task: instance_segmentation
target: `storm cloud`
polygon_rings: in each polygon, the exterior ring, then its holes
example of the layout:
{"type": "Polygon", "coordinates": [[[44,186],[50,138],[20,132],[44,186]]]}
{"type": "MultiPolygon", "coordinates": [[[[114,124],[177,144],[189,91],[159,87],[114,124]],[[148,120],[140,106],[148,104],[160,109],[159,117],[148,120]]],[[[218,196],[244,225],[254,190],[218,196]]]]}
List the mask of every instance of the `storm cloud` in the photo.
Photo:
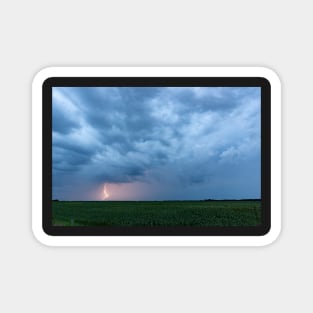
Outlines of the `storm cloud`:
{"type": "Polygon", "coordinates": [[[113,199],[146,200],[196,199],[215,198],[260,198],[260,88],[248,87],[84,87],[54,87],[52,108],[53,144],[53,198],[65,200],[94,200],[101,199],[101,189],[105,183],[120,189],[113,199]],[[123,188],[128,189],[127,197],[123,195],[123,188]]]}

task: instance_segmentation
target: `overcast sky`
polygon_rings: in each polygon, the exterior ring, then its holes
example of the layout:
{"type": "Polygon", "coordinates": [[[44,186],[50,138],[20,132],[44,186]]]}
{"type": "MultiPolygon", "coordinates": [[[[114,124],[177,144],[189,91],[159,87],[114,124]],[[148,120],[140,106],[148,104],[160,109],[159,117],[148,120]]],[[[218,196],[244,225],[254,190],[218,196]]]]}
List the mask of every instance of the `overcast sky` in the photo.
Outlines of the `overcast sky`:
{"type": "Polygon", "coordinates": [[[223,199],[260,198],[260,88],[240,87],[232,88],[226,87],[59,87],[53,87],[53,198],[61,200],[103,200],[106,196],[108,200],[192,200],[212,198],[223,199]]]}

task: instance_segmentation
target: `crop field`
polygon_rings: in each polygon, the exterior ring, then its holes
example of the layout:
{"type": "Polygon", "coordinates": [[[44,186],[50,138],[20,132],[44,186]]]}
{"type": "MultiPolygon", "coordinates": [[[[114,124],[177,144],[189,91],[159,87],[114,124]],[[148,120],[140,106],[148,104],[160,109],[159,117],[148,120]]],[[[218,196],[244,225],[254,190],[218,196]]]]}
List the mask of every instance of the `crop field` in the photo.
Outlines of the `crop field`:
{"type": "Polygon", "coordinates": [[[255,226],[261,223],[261,202],[257,200],[248,201],[244,200],[226,201],[214,201],[93,201],[87,202],[79,201],[52,201],[52,213],[53,217],[52,224],[55,226],[255,226]]]}

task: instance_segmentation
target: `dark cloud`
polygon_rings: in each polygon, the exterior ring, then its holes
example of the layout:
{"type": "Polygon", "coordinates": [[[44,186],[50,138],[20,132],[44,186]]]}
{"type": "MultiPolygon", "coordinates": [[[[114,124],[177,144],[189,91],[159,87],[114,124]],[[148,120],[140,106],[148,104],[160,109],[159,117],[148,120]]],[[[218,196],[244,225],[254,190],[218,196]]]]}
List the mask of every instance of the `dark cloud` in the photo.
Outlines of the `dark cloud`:
{"type": "Polygon", "coordinates": [[[69,119],[65,118],[67,117],[60,111],[61,110],[55,109],[53,115],[53,123],[52,127],[53,131],[58,132],[62,134],[66,134],[70,132],[79,125],[69,119]]]}
{"type": "Polygon", "coordinates": [[[122,87],[118,88],[108,87],[59,87],[53,89],[53,191],[54,197],[72,198],[79,190],[84,199],[91,199],[94,194],[86,190],[93,190],[105,183],[129,183],[140,182],[146,184],[145,196],[137,189],[138,198],[149,198],[148,189],[156,199],[174,198],[187,199],[213,197],[260,197],[260,88],[189,88],[122,87]]]}
{"type": "Polygon", "coordinates": [[[67,112],[63,109],[66,107],[66,102],[59,98],[59,100],[57,97],[54,92],[53,97],[53,103],[54,103],[52,115],[52,128],[54,132],[57,132],[61,134],[67,134],[79,127],[79,124],[76,122],[74,117],[69,114],[69,112],[65,113],[67,112]]]}

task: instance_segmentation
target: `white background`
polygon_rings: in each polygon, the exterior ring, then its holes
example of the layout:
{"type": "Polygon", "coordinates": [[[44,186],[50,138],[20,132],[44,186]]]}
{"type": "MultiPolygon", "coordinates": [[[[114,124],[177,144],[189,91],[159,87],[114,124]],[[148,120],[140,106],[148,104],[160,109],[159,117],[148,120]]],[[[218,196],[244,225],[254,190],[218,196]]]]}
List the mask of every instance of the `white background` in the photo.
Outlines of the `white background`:
{"type": "Polygon", "coordinates": [[[0,265],[0,312],[209,312],[297,312],[310,312],[313,308],[311,296],[313,257],[312,251],[313,217],[311,184],[313,151],[312,142],[312,44],[310,48],[312,23],[310,1],[215,1],[154,1],[56,1],[2,1],[0,5],[0,88],[1,92],[0,119],[1,160],[0,165],[1,210],[0,243],[1,248],[0,265]],[[274,69],[281,77],[283,88],[283,230],[278,240],[270,246],[261,248],[49,248],[37,243],[31,232],[31,81],[36,72],[45,66],[92,65],[99,66],[135,65],[264,66],[274,69]]]}

